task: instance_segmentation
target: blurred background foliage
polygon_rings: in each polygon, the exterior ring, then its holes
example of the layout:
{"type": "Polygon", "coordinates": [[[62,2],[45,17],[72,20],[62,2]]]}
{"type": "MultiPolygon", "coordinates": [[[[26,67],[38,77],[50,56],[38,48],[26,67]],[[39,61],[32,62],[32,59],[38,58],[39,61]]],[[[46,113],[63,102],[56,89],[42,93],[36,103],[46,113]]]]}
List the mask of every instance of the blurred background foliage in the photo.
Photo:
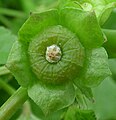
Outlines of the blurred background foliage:
{"type": "MultiPolygon", "coordinates": [[[[56,0],[0,0],[0,66],[4,65],[7,59],[10,49],[12,46],[13,42],[17,39],[18,31],[22,25],[29,16],[30,12],[40,12],[52,7],[56,6],[58,1],[56,0]]],[[[97,87],[92,89],[94,90],[93,91],[95,99],[95,103],[91,104],[93,103],[88,102],[88,108],[92,108],[95,112],[99,120],[116,120],[116,58],[110,58],[109,60],[109,64],[112,72],[112,76],[103,81],[103,83],[97,87]]],[[[1,76],[0,77],[0,105],[1,105],[8,99],[11,94],[2,89],[2,85],[3,85],[1,82],[2,80],[9,84],[13,89],[17,89],[19,86],[14,77],[10,74],[7,75],[1,76]]],[[[102,27],[103,28],[116,30],[116,9],[114,9],[109,18],[106,22],[102,27]]],[[[34,116],[38,116],[43,119],[43,114],[41,110],[30,100],[29,100],[31,104],[30,108],[31,107],[33,114],[29,115],[31,116],[29,120],[40,120],[34,116]]],[[[25,119],[23,114],[19,114],[22,113],[22,109],[25,108],[26,104],[23,108],[19,109],[16,113],[11,119],[12,120],[28,120],[26,119],[25,119]],[[18,115],[20,117],[17,119],[18,115]]],[[[53,114],[53,116],[48,117],[47,120],[58,120],[60,115],[64,110],[58,112],[53,114]]]]}
{"type": "Polygon", "coordinates": [[[13,33],[17,34],[18,31],[21,26],[28,17],[31,12],[43,11],[44,10],[50,8],[56,4],[57,0],[0,0],[0,25],[2,25],[8,28],[13,31],[13,33]]]}

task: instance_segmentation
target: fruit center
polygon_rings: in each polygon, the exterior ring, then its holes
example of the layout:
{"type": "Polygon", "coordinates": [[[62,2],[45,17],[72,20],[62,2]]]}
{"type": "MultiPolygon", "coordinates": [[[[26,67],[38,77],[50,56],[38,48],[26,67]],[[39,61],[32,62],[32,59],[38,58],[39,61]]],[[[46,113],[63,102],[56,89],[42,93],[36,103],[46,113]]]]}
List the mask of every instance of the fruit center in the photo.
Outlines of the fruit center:
{"type": "Polygon", "coordinates": [[[46,52],[46,60],[51,63],[57,63],[61,58],[61,53],[62,55],[60,47],[54,44],[52,45],[47,47],[46,52]]]}

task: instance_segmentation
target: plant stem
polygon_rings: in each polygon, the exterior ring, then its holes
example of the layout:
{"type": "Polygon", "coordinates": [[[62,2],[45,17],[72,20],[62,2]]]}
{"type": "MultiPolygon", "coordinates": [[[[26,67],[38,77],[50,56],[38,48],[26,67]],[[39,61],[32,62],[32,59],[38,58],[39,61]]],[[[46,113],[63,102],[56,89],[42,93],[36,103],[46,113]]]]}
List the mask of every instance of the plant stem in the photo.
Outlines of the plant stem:
{"type": "Polygon", "coordinates": [[[23,110],[22,113],[25,117],[25,118],[29,119],[31,114],[31,109],[29,101],[26,101],[23,106],[23,110]]]}
{"type": "Polygon", "coordinates": [[[11,117],[22,104],[28,99],[27,90],[24,88],[20,87],[6,102],[1,106],[0,111],[0,120],[9,120],[11,117]]]}
{"type": "Polygon", "coordinates": [[[13,88],[4,81],[0,79],[0,87],[4,89],[8,94],[9,92],[9,95],[12,95],[15,91],[15,89],[13,88]]]}
{"type": "Polygon", "coordinates": [[[11,73],[10,72],[5,66],[1,66],[3,67],[0,67],[0,76],[3,75],[11,73]]]}
{"type": "Polygon", "coordinates": [[[25,14],[19,11],[18,11],[11,9],[4,8],[0,8],[0,14],[3,15],[1,14],[5,15],[17,17],[25,17],[25,14]]]}
{"type": "Polygon", "coordinates": [[[0,22],[2,23],[9,28],[11,28],[11,24],[9,20],[4,16],[0,14],[0,22]]]}

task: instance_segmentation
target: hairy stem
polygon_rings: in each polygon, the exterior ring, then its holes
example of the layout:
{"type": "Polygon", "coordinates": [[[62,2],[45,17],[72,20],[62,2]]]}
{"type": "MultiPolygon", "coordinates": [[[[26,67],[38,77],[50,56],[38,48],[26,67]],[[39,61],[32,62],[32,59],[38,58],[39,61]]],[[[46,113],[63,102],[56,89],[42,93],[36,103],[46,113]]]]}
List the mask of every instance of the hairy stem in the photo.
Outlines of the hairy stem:
{"type": "Polygon", "coordinates": [[[1,66],[3,67],[0,67],[0,76],[3,75],[11,73],[10,72],[5,66],[1,66]]]}
{"type": "Polygon", "coordinates": [[[4,81],[0,79],[0,87],[6,91],[9,95],[12,95],[15,91],[15,89],[13,88],[4,81]]]}
{"type": "Polygon", "coordinates": [[[0,120],[9,120],[11,117],[17,110],[21,105],[23,105],[24,102],[28,99],[27,90],[24,88],[20,87],[6,102],[1,106],[0,111],[0,120]]]}

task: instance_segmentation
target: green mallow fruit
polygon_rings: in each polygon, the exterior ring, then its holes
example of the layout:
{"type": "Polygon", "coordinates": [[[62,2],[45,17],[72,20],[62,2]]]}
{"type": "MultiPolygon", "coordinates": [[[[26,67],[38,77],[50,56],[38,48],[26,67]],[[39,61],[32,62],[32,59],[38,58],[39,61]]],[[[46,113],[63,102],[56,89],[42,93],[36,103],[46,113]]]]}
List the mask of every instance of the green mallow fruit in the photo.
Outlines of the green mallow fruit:
{"type": "Polygon", "coordinates": [[[97,86],[104,79],[111,74],[108,65],[108,57],[105,49],[101,47],[104,41],[103,35],[95,14],[93,11],[85,11],[79,8],[79,9],[72,6],[66,6],[56,9],[52,9],[48,11],[41,13],[32,13],[24,24],[19,31],[19,39],[14,44],[11,50],[6,66],[11,72],[14,76],[20,85],[27,88],[29,97],[41,108],[46,115],[54,111],[67,107],[73,103],[75,99],[76,95],[76,87],[82,88],[82,93],[91,98],[91,92],[90,87],[97,86]]]}

